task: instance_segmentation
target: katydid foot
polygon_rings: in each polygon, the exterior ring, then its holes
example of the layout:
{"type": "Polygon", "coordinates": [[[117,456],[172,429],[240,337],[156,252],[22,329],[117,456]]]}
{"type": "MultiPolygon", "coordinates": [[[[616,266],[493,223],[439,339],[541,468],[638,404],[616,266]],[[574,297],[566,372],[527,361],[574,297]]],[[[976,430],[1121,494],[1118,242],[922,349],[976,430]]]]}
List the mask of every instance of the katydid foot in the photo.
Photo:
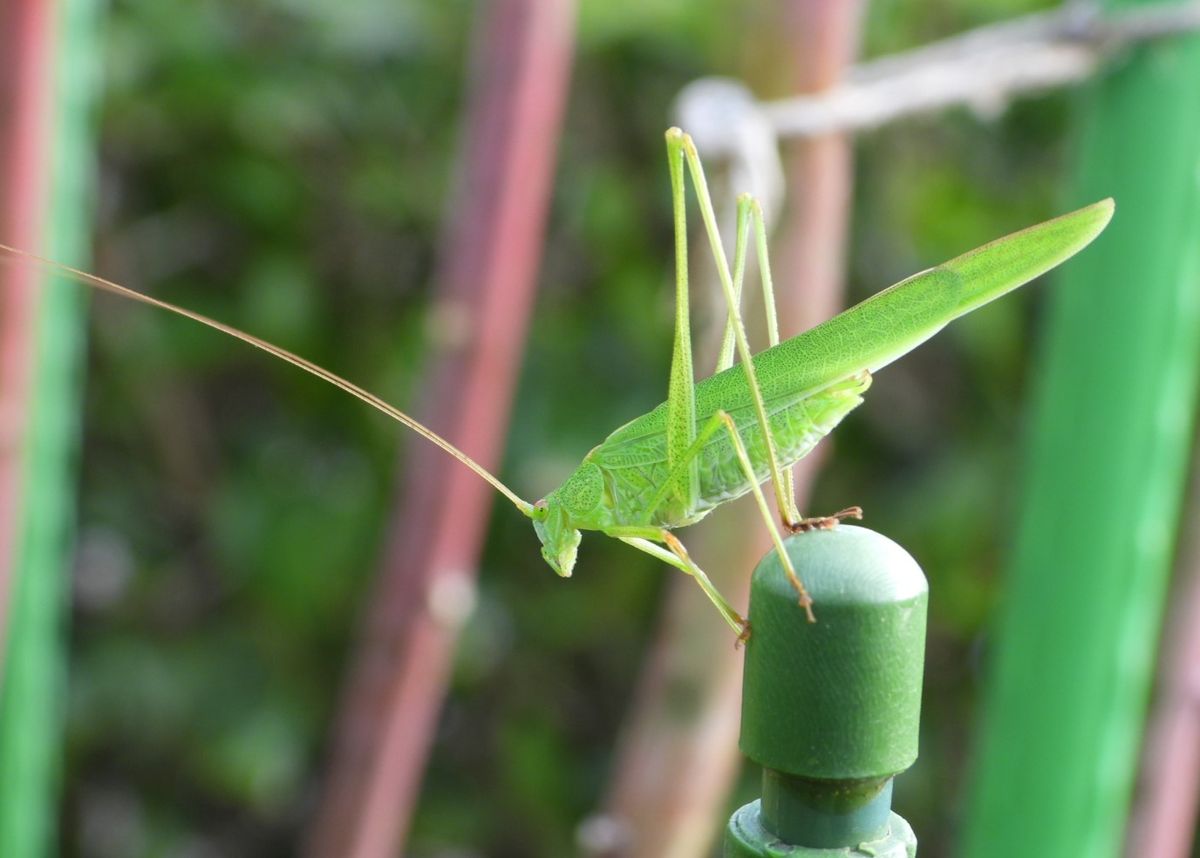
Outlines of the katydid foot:
{"type": "Polygon", "coordinates": [[[864,516],[861,507],[851,506],[829,516],[804,518],[794,522],[784,520],[784,527],[793,534],[820,530],[831,530],[844,520],[849,519],[861,520],[864,516]]]}
{"type": "MultiPolygon", "coordinates": [[[[849,519],[861,520],[863,516],[862,508],[856,506],[852,506],[825,517],[802,518],[794,522],[784,520],[784,526],[791,534],[820,530],[831,530],[844,520],[849,519]]],[[[812,608],[813,600],[797,576],[789,574],[789,578],[798,596],[798,605],[804,610],[808,623],[815,623],[816,619],[812,608]]]]}
{"type": "Polygon", "coordinates": [[[739,649],[748,642],[751,636],[751,626],[748,619],[741,619],[741,630],[738,635],[735,644],[735,649],[739,649]]]}

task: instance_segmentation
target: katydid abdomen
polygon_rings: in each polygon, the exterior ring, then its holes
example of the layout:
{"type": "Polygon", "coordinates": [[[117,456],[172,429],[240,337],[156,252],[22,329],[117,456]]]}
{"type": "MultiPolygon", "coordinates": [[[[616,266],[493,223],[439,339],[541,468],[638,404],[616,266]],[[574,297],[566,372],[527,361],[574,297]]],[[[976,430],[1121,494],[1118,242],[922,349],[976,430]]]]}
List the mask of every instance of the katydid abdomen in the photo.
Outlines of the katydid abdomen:
{"type": "MultiPolygon", "coordinates": [[[[843,314],[752,357],[780,467],[787,467],[802,458],[854,408],[869,385],[869,371],[882,367],[935,334],[953,317],[964,298],[963,280],[951,267],[956,261],[918,274],[872,297],[843,314]]],[[[661,491],[670,474],[666,435],[669,407],[668,401],[616,430],[584,458],[582,481],[596,481],[591,466],[598,468],[604,482],[603,496],[584,527],[598,529],[630,525],[652,525],[671,529],[694,523],[720,504],[741,496],[769,477],[771,465],[765,437],[756,415],[749,379],[742,365],[736,365],[695,384],[696,424],[701,426],[720,410],[730,415],[744,443],[755,477],[752,483],[738,460],[731,437],[725,432],[714,436],[697,456],[698,493],[684,500],[661,491]]]]}
{"type": "MultiPolygon", "coordinates": [[[[587,456],[584,463],[598,466],[604,481],[604,502],[610,517],[605,525],[653,525],[672,529],[694,523],[720,504],[746,494],[753,486],[741,466],[730,438],[722,432],[706,443],[698,456],[699,494],[689,509],[665,502],[650,507],[669,475],[664,424],[668,404],[664,403],[614,432],[587,456]]],[[[768,419],[782,465],[787,466],[802,458],[858,404],[871,379],[862,373],[816,393],[797,391],[767,401],[768,419]]],[[[736,366],[697,384],[698,423],[704,423],[720,409],[731,415],[743,440],[758,484],[769,478],[769,466],[764,435],[759,429],[742,367],[736,366]]]]}
{"type": "MultiPolygon", "coordinates": [[[[869,375],[929,339],[954,319],[1002,295],[1062,261],[1090,241],[1111,216],[1111,201],[1104,201],[976,249],[898,283],[824,323],[752,357],[780,467],[787,467],[808,453],[859,401],[869,382],[869,375]]],[[[585,458],[581,482],[596,482],[595,466],[603,478],[604,492],[597,509],[576,526],[599,529],[625,525],[652,525],[669,528],[691,524],[725,501],[741,496],[771,475],[766,440],[755,413],[750,382],[744,367],[736,365],[695,384],[696,426],[702,425],[721,410],[730,415],[745,445],[755,479],[752,483],[738,461],[731,437],[721,432],[706,443],[697,457],[698,493],[684,502],[674,495],[663,496],[662,488],[670,478],[666,434],[670,403],[665,403],[616,430],[585,458]]]]}

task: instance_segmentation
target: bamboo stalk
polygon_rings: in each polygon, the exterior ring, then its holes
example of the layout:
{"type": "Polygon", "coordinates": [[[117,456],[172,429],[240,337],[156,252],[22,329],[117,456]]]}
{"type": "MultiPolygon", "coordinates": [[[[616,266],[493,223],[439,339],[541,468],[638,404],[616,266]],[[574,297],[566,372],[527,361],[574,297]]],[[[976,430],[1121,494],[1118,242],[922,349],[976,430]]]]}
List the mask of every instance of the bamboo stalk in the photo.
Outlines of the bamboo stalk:
{"type": "MultiPolygon", "coordinates": [[[[572,53],[573,0],[496,0],[486,5],[476,43],[461,184],[441,259],[437,318],[445,322],[422,420],[489,469],[496,469],[506,434],[508,411],[532,299],[572,53]]],[[[338,717],[325,793],[306,843],[306,855],[377,858],[396,855],[405,839],[445,690],[457,631],[470,612],[477,562],[492,497],[492,489],[447,456],[412,455],[391,524],[392,534],[366,614],[338,717]]]]}
{"type": "MultiPolygon", "coordinates": [[[[25,0],[7,5],[3,11],[4,56],[11,58],[0,111],[5,120],[2,141],[3,193],[0,226],[6,242],[19,246],[40,246],[46,213],[45,181],[48,169],[50,70],[52,60],[53,4],[42,0],[25,0]]],[[[0,622],[4,622],[14,586],[14,562],[22,484],[22,451],[26,435],[32,375],[34,322],[37,304],[36,273],[30,269],[9,266],[0,271],[0,437],[0,622]]],[[[0,666],[7,639],[7,633],[0,635],[0,666]]]]}
{"type": "Polygon", "coordinates": [[[1200,38],[1184,37],[1141,49],[1087,93],[1074,198],[1085,201],[1112,194],[1118,213],[1105,236],[1067,268],[1052,294],[1046,341],[1039,358],[1025,490],[1017,521],[1006,598],[999,624],[963,854],[973,857],[1023,855],[1116,855],[1121,850],[1186,470],[1200,362],[1200,187],[1196,182],[1196,153],[1200,148],[1200,38]]]}
{"type": "MultiPolygon", "coordinates": [[[[1146,732],[1142,753],[1141,770],[1124,853],[1130,858],[1149,855],[1158,858],[1184,858],[1191,854],[1200,797],[1200,534],[1193,528],[1184,530],[1166,632],[1160,652],[1157,699],[1146,732]]],[[[1192,522],[1200,509],[1200,465],[1193,452],[1191,487],[1184,520],[1192,522]]]]}
{"type": "MultiPolygon", "coordinates": [[[[0,659],[4,664],[0,703],[0,854],[31,857],[54,854],[65,658],[62,632],[68,537],[73,511],[71,489],[77,434],[78,375],[82,348],[83,295],[73,289],[38,289],[42,276],[27,268],[12,266],[0,270],[0,633],[0,659]]],[[[0,170],[0,234],[5,242],[34,249],[76,265],[84,263],[92,157],[89,108],[92,97],[96,6],[89,0],[25,0],[7,5],[0,31],[4,57],[12,58],[0,97],[0,170]]]]}

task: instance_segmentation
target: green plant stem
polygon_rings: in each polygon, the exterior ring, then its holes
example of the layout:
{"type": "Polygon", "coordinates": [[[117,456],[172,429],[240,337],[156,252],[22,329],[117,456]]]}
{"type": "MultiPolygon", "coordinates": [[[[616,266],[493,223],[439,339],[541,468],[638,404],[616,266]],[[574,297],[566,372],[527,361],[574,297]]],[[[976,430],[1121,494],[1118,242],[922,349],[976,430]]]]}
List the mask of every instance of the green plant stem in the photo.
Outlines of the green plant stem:
{"type": "Polygon", "coordinates": [[[1027,477],[995,652],[963,854],[975,858],[1022,855],[1116,856],[1121,848],[1186,472],[1200,353],[1200,192],[1197,179],[1200,126],[1200,42],[1192,36],[1145,47],[1085,93],[1077,198],[1114,195],[1119,211],[1108,234],[1063,273],[1063,283],[1052,292],[1047,340],[1040,356],[1027,477]]]}
{"type": "MultiPolygon", "coordinates": [[[[22,461],[22,498],[16,513],[14,554],[1,562],[10,562],[13,573],[3,684],[0,688],[0,854],[31,858],[55,854],[65,668],[64,640],[62,630],[68,562],[68,535],[72,523],[74,463],[77,441],[77,405],[85,296],[75,288],[53,288],[38,291],[28,418],[22,461]]],[[[54,5],[53,27],[44,35],[54,42],[52,86],[47,88],[52,120],[47,176],[40,182],[50,196],[43,245],[45,254],[78,265],[85,259],[92,166],[90,112],[92,97],[96,5],[94,0],[70,0],[54,5]]]]}

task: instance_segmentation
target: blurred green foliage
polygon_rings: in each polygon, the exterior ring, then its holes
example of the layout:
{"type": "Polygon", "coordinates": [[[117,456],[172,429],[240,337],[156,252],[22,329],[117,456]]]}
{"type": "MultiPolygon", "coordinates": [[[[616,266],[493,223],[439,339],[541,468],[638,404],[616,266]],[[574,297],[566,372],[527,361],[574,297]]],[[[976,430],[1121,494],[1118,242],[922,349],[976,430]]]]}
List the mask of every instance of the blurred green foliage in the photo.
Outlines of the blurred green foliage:
{"type": "MultiPolygon", "coordinates": [[[[337,391],[190,323],[102,299],[95,301],[73,634],[63,853],[92,856],[291,855],[314,800],[330,720],[363,595],[377,561],[396,475],[406,455],[437,455],[337,391]]],[[[429,281],[460,142],[464,79],[476,5],[457,0],[309,2],[302,0],[116,0],[108,11],[97,264],[103,273],[272,339],[410,408],[419,392],[429,281]]],[[[539,294],[503,476],[523,494],[538,497],[605,433],[664,398],[671,326],[669,193],[661,138],[677,90],[701,74],[764,75],[756,45],[771,3],[587,0],[581,10],[579,44],[539,294]]],[[[575,578],[564,583],[546,570],[526,522],[498,504],[482,565],[480,606],[465,632],[408,855],[571,855],[576,825],[599,801],[667,570],[615,543],[587,537],[575,578]]],[[[933,595],[922,760],[898,785],[896,805],[921,834],[923,856],[944,855],[957,817],[965,744],[975,704],[979,645],[994,601],[993,570],[1004,553],[1037,294],[1024,294],[972,316],[883,374],[842,430],[819,492],[818,510],[862,503],[870,525],[907,545],[929,573],[933,595]]],[[[1023,103],[994,122],[961,113],[903,123],[860,139],[850,274],[855,298],[1056,210],[1067,101],[1056,96],[1023,103]]],[[[872,56],[1048,4],[1017,0],[880,0],[869,7],[863,51],[872,56]]],[[[714,611],[711,634],[728,634],[714,611]]]]}

